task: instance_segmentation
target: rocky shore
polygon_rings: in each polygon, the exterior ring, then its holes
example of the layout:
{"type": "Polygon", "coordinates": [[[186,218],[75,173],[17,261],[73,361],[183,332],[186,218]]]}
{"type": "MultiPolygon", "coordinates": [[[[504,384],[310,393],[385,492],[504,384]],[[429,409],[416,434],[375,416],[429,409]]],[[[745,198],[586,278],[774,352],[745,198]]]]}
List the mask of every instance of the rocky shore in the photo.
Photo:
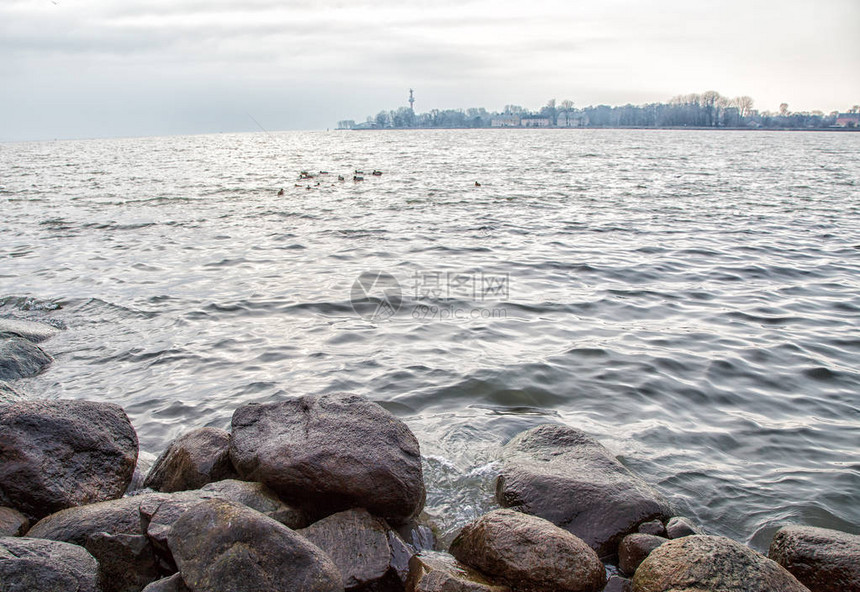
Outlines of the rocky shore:
{"type": "MultiPolygon", "coordinates": [[[[786,526],[776,533],[767,557],[729,538],[709,535],[689,520],[676,514],[661,493],[623,466],[607,449],[584,432],[562,424],[543,424],[517,435],[502,449],[496,491],[499,508],[465,525],[448,549],[440,549],[422,515],[426,492],[418,441],[404,422],[365,397],[344,393],[298,397],[274,403],[241,405],[234,411],[230,431],[199,427],[170,442],[150,468],[140,464],[137,435],[126,413],[115,404],[79,400],[27,400],[8,387],[0,403],[0,592],[26,591],[129,592],[364,591],[369,592],[706,591],[860,591],[860,536],[806,526],[786,526]]],[[[51,359],[35,343],[38,327],[1,328],[0,378],[23,377],[51,359]]]]}

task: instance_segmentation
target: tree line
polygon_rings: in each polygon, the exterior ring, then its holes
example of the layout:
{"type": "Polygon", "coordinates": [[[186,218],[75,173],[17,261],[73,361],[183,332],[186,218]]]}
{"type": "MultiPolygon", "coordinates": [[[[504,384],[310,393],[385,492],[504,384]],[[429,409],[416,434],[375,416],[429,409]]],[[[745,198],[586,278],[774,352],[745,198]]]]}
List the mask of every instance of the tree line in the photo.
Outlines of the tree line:
{"type": "MultiPolygon", "coordinates": [[[[825,113],[821,111],[791,112],[787,103],[781,104],[778,112],[760,112],[754,109],[754,100],[748,96],[728,98],[715,91],[674,96],[669,102],[616,106],[600,105],[577,108],[571,100],[558,101],[551,99],[539,110],[531,110],[515,105],[506,105],[502,112],[489,112],[483,108],[434,110],[424,113],[416,113],[408,107],[401,107],[395,110],[382,111],[359,124],[349,120],[339,122],[338,127],[344,129],[448,128],[524,127],[533,125],[543,127],[631,127],[654,128],[673,127],[794,129],[831,127],[836,124],[838,112],[825,113]]],[[[849,112],[858,113],[860,106],[855,105],[849,112]]]]}

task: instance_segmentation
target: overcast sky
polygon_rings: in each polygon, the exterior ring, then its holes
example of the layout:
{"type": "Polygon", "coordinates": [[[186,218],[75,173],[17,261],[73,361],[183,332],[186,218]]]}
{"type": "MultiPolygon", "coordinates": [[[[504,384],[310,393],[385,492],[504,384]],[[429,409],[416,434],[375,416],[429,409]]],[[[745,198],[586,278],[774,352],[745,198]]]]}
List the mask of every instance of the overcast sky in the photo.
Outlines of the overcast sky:
{"type": "Polygon", "coordinates": [[[234,0],[0,0],[0,140],[247,131],[258,129],[250,115],[268,129],[326,129],[341,119],[363,120],[368,115],[405,105],[409,87],[416,89],[416,111],[479,106],[496,111],[511,103],[537,109],[550,98],[571,99],[578,106],[666,101],[674,95],[713,89],[727,96],[751,95],[758,109],[776,110],[782,101],[792,110],[846,110],[860,100],[860,0],[738,0],[699,2],[692,0],[559,0],[526,2],[505,0],[234,0]]]}

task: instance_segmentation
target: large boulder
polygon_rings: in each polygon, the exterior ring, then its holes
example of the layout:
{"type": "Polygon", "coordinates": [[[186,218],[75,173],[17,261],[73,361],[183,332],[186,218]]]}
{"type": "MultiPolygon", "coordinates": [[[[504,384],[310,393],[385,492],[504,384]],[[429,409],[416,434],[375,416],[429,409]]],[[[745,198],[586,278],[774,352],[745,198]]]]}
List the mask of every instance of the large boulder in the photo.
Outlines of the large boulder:
{"type": "Polygon", "coordinates": [[[829,529],[795,525],[782,527],[775,535],[769,550],[769,557],[784,567],[813,592],[835,592],[860,591],[860,536],[829,529]]]}
{"type": "Polygon", "coordinates": [[[632,575],[644,559],[655,549],[667,541],[666,538],[640,533],[634,533],[624,537],[619,545],[618,554],[619,567],[625,574],[632,575]]]}
{"type": "Polygon", "coordinates": [[[205,485],[200,490],[200,494],[215,498],[228,500],[243,504],[264,514],[293,529],[299,529],[309,525],[309,520],[307,514],[299,508],[284,503],[271,488],[260,482],[253,482],[227,479],[205,485]]]}
{"type": "Polygon", "coordinates": [[[140,535],[145,533],[141,524],[141,506],[148,503],[158,503],[168,498],[166,494],[151,493],[65,509],[44,518],[31,527],[26,536],[31,537],[62,541],[84,546],[91,535],[98,533],[140,535]]]}
{"type": "Polygon", "coordinates": [[[34,343],[38,343],[48,339],[58,333],[59,329],[47,324],[28,320],[4,317],[0,317],[0,334],[13,335],[27,340],[34,343]]]}
{"type": "Polygon", "coordinates": [[[155,550],[146,536],[141,523],[141,505],[165,498],[165,494],[152,493],[66,509],[44,518],[31,528],[26,536],[72,543],[85,547],[98,560],[103,592],[137,592],[164,572],[166,566],[158,561],[155,550]]]}
{"type": "Polygon", "coordinates": [[[81,546],[61,542],[15,537],[0,537],[0,589],[4,592],[100,592],[97,561],[81,546]]]}
{"type": "Polygon", "coordinates": [[[142,526],[159,556],[169,565],[173,565],[173,560],[168,547],[168,536],[174,524],[185,512],[204,501],[211,500],[224,500],[243,504],[294,529],[306,526],[307,520],[304,513],[284,504],[265,485],[258,483],[227,480],[207,485],[199,490],[195,490],[145,496],[140,508],[142,526]]]}
{"type": "Polygon", "coordinates": [[[11,380],[33,376],[40,373],[52,363],[53,358],[38,346],[28,340],[15,336],[0,339],[0,380],[11,380]]]}
{"type": "Polygon", "coordinates": [[[23,514],[12,508],[0,507],[0,536],[22,536],[29,528],[29,521],[23,514]]]}
{"type": "Polygon", "coordinates": [[[405,592],[511,592],[509,587],[492,582],[479,572],[466,565],[462,564],[450,555],[444,553],[428,551],[424,551],[419,554],[413,556],[409,563],[409,574],[406,584],[405,592]]]}
{"type": "Polygon", "coordinates": [[[139,592],[148,584],[156,580],[162,573],[153,549],[147,537],[142,535],[120,534],[116,535],[100,532],[89,536],[85,548],[98,560],[100,579],[103,592],[139,592]]]}
{"type": "Polygon", "coordinates": [[[426,493],[423,478],[418,441],[406,425],[380,406],[360,396],[349,394],[331,394],[319,396],[307,396],[270,404],[250,404],[237,408],[232,419],[231,458],[242,479],[265,482],[287,501],[299,504],[318,517],[351,508],[364,507],[373,514],[398,522],[404,521],[418,514],[423,507],[426,493]]]}
{"type": "Polygon", "coordinates": [[[224,430],[208,427],[196,429],[173,440],[155,462],[144,482],[144,486],[161,492],[171,492],[197,489],[211,482],[232,478],[237,476],[229,457],[229,446],[230,434],[224,430]]]}
{"type": "Polygon", "coordinates": [[[22,401],[0,406],[0,489],[0,504],[14,507],[29,517],[38,519],[62,509],[121,497],[131,481],[138,453],[138,440],[134,429],[123,409],[114,404],[77,400],[54,400],[50,401],[22,401]]]}
{"type": "Polygon", "coordinates": [[[671,513],[668,503],[658,492],[618,462],[605,447],[581,431],[564,425],[545,424],[526,431],[513,438],[503,449],[501,473],[496,482],[496,496],[501,506],[544,518],[582,539],[601,556],[613,555],[621,539],[636,530],[639,523],[669,517],[671,513]]]}
{"type": "Polygon", "coordinates": [[[330,556],[342,574],[344,586],[348,590],[370,585],[377,589],[386,589],[385,580],[399,580],[395,569],[391,566],[392,552],[388,536],[388,529],[381,519],[375,518],[363,509],[353,509],[331,515],[297,532],[330,556]]]}
{"type": "Polygon", "coordinates": [[[579,538],[541,518],[505,509],[490,512],[465,526],[449,547],[451,554],[460,561],[518,590],[526,592],[548,590],[579,592],[595,592],[602,589],[606,581],[604,567],[594,550],[579,538]]]}
{"type": "Polygon", "coordinates": [[[187,586],[196,592],[207,590],[227,590],[234,592],[269,590],[291,590],[297,592],[331,592],[343,590],[341,575],[332,560],[316,546],[278,522],[240,504],[219,500],[210,500],[201,503],[185,512],[175,523],[168,537],[169,546],[182,577],[187,586]]]}
{"type": "Polygon", "coordinates": [[[652,551],[637,569],[633,578],[633,592],[810,592],[794,576],[773,561],[739,543],[724,537],[700,535],[692,535],[668,541],[652,551]]]}

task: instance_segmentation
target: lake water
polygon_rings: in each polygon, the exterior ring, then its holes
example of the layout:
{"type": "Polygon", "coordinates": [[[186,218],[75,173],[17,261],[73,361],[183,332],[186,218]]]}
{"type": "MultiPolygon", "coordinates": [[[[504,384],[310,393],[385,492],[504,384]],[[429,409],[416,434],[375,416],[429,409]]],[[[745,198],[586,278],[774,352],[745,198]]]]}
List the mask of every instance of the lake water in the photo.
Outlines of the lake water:
{"type": "Polygon", "coordinates": [[[0,144],[0,315],[48,321],[68,329],[42,346],[57,359],[49,371],[14,385],[31,397],[95,399],[119,403],[133,419],[143,450],[157,455],[170,439],[196,426],[228,427],[235,406],[312,393],[351,391],[368,396],[404,419],[418,436],[425,459],[429,516],[447,534],[493,506],[497,449],[515,433],[544,422],[564,422],[596,436],[624,462],[710,531],[765,548],[778,525],[792,521],[860,533],[860,134],[751,132],[578,130],[425,131],[284,133],[0,144]],[[331,174],[297,181],[300,170],[331,174]],[[357,168],[366,180],[352,181],[357,168]]]}

